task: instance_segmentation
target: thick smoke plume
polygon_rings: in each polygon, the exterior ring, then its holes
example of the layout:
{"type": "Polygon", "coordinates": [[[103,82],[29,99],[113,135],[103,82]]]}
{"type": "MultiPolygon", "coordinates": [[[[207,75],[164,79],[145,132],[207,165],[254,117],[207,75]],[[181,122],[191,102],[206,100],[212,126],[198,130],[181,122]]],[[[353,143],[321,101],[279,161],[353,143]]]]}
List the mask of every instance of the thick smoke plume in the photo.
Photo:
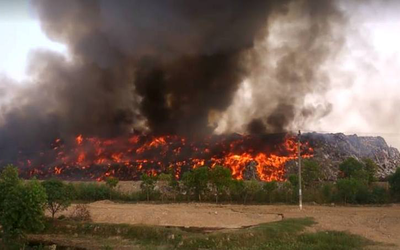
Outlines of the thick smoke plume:
{"type": "MultiPolygon", "coordinates": [[[[220,119],[226,123],[221,132],[235,130],[240,123],[254,133],[283,131],[289,127],[300,113],[300,119],[312,117],[316,108],[304,106],[304,97],[316,89],[326,89],[330,82],[319,74],[325,60],[338,50],[342,41],[333,39],[333,26],[343,23],[344,19],[332,0],[248,0],[207,0],[203,1],[169,0],[124,1],[92,0],[83,1],[37,0],[32,3],[38,14],[43,29],[50,38],[68,45],[70,54],[69,58],[50,52],[38,51],[31,56],[29,70],[32,82],[1,103],[0,122],[0,155],[12,159],[22,152],[34,155],[42,145],[48,145],[56,138],[70,139],[79,134],[104,137],[120,136],[136,130],[147,131],[156,134],[175,134],[199,136],[212,133],[217,127],[220,119]],[[271,30],[271,23],[301,20],[301,25],[289,28],[293,46],[289,46],[287,41],[271,51],[262,42],[271,30]],[[250,79],[253,83],[253,95],[247,114],[242,117],[235,116],[235,99],[240,91],[242,82],[250,79]],[[273,66],[265,64],[265,59],[275,58],[280,55],[273,66]]],[[[4,90],[0,90],[0,95],[6,95],[4,90]]]]}

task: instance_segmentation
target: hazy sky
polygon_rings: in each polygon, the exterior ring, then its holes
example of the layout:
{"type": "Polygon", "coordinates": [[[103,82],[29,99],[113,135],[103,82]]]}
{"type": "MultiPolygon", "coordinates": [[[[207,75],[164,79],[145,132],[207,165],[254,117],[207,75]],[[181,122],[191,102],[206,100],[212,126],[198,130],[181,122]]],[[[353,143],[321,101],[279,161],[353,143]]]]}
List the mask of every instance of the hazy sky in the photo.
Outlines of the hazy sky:
{"type": "MultiPolygon", "coordinates": [[[[333,110],[329,115],[305,125],[300,129],[317,131],[355,133],[362,135],[381,135],[392,145],[400,148],[400,117],[399,113],[400,105],[400,17],[400,1],[366,1],[361,5],[344,4],[344,7],[349,17],[349,26],[345,48],[334,62],[330,62],[330,75],[332,87],[325,95],[311,96],[306,100],[315,103],[326,101],[332,103],[333,110]]],[[[49,40],[41,30],[40,25],[29,5],[28,1],[16,1],[16,4],[10,5],[8,0],[0,1],[0,78],[6,76],[21,82],[26,77],[25,70],[29,53],[32,49],[44,48],[67,54],[67,48],[61,44],[49,40]]]]}

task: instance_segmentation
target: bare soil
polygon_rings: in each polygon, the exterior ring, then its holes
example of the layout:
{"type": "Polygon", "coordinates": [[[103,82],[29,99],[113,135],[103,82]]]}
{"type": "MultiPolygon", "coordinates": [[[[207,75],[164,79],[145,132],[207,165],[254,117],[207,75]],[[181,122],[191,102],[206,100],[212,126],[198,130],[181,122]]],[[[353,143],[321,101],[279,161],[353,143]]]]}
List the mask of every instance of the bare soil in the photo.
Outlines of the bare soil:
{"type": "MultiPolygon", "coordinates": [[[[368,239],[379,242],[393,244],[400,246],[400,205],[394,205],[379,207],[363,207],[363,206],[351,207],[306,205],[301,212],[297,206],[279,205],[227,205],[205,204],[190,203],[180,204],[120,204],[109,201],[101,201],[88,204],[93,222],[104,223],[114,223],[139,224],[168,226],[206,228],[238,228],[255,225],[268,222],[278,221],[283,218],[313,217],[317,223],[309,230],[314,231],[326,230],[345,231],[360,235],[368,239]]],[[[72,206],[66,213],[72,212],[73,206],[72,206]]]]}

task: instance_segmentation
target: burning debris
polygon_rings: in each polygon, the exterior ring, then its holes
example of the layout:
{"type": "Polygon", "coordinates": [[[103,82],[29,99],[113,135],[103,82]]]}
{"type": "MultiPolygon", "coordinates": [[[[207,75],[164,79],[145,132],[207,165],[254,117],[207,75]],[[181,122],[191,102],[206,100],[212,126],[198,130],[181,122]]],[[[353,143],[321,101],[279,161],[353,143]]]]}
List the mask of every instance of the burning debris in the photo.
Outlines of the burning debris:
{"type": "MultiPolygon", "coordinates": [[[[255,166],[257,178],[263,181],[284,181],[285,167],[287,162],[297,158],[297,144],[296,137],[282,134],[263,136],[245,136],[234,134],[229,136],[209,136],[200,141],[177,136],[154,136],[134,135],[111,139],[103,139],[92,137],[77,136],[74,142],[69,144],[60,139],[56,139],[52,145],[52,149],[41,153],[33,159],[19,159],[19,165],[24,175],[45,178],[56,175],[65,179],[84,179],[101,180],[109,176],[115,176],[123,180],[137,180],[142,173],[156,175],[162,172],[173,172],[176,178],[180,178],[183,172],[193,168],[204,166],[213,167],[218,164],[231,169],[233,178],[244,179],[249,164],[255,166]]],[[[312,156],[314,150],[305,143],[302,148],[302,156],[307,158],[312,156]]]]}

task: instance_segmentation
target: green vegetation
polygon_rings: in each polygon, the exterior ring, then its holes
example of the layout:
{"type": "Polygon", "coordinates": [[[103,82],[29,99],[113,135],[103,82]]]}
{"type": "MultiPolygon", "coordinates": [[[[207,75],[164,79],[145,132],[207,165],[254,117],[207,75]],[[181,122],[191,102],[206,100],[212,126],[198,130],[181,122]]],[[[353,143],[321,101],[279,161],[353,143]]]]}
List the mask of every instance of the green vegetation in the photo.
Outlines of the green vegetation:
{"type": "Polygon", "coordinates": [[[396,201],[400,201],[400,167],[399,167],[394,174],[389,177],[390,190],[393,197],[396,201]]]}
{"type": "Polygon", "coordinates": [[[208,167],[201,167],[192,170],[183,174],[182,180],[185,190],[187,191],[188,195],[194,195],[197,200],[201,201],[202,196],[206,194],[205,193],[208,187],[209,175],[209,171],[208,167]]]}
{"type": "Polygon", "coordinates": [[[229,186],[232,179],[231,171],[228,169],[218,165],[209,171],[209,181],[211,185],[211,189],[214,194],[216,198],[216,203],[218,203],[219,197],[222,195],[227,193],[228,189],[229,186]]]}
{"type": "Polygon", "coordinates": [[[315,161],[307,159],[303,161],[302,174],[302,179],[303,183],[302,184],[308,189],[314,188],[320,185],[322,179],[322,174],[320,165],[315,161]]]}
{"type": "Polygon", "coordinates": [[[112,198],[112,192],[113,194],[112,190],[114,190],[117,186],[119,182],[118,178],[112,177],[107,177],[105,180],[107,186],[111,189],[110,194],[110,201],[112,198]]]}
{"type": "Polygon", "coordinates": [[[305,228],[312,225],[315,222],[310,218],[305,218],[301,219],[289,219],[278,222],[263,224],[250,228],[236,230],[222,231],[218,231],[211,233],[204,233],[184,230],[177,228],[168,228],[152,226],[132,225],[119,225],[87,223],[79,223],[68,221],[61,221],[57,223],[49,223],[45,231],[53,234],[74,235],[77,237],[84,237],[86,236],[103,238],[108,237],[119,237],[134,242],[137,247],[141,249],[180,249],[184,250],[189,249],[232,249],[236,250],[243,249],[280,249],[285,250],[304,249],[341,249],[345,250],[350,249],[354,250],[361,249],[373,243],[361,237],[346,233],[326,231],[315,233],[304,233],[305,228]]]}
{"type": "Polygon", "coordinates": [[[73,194],[71,189],[61,181],[59,180],[53,179],[49,179],[51,180],[46,180],[41,183],[42,185],[45,189],[47,196],[47,209],[51,212],[52,216],[52,218],[54,218],[56,213],[67,209],[71,204],[71,202],[73,198],[73,194]]]}
{"type": "MultiPolygon", "coordinates": [[[[236,180],[232,179],[230,171],[222,166],[217,166],[213,168],[203,167],[194,169],[184,174],[181,181],[177,180],[172,173],[162,173],[158,176],[146,174],[142,175],[141,191],[126,193],[116,190],[115,186],[105,183],[77,183],[65,185],[78,201],[89,202],[108,199],[125,202],[154,201],[167,202],[185,202],[193,200],[204,202],[255,204],[270,204],[279,203],[296,204],[298,200],[298,176],[294,174],[288,176],[288,180],[284,182],[262,182],[255,180],[236,180]]],[[[303,201],[324,204],[334,203],[343,204],[382,204],[400,200],[399,184],[400,175],[397,171],[390,179],[391,191],[372,182],[376,176],[376,166],[368,160],[359,161],[353,158],[348,158],[340,164],[340,170],[337,182],[324,182],[321,167],[313,160],[304,160],[303,176],[303,201]]],[[[108,183],[113,179],[107,179],[108,183]]]]}
{"type": "Polygon", "coordinates": [[[18,171],[16,167],[9,165],[2,172],[0,176],[0,219],[2,243],[6,246],[10,247],[11,246],[17,248],[23,240],[26,233],[41,231],[44,227],[43,221],[44,217],[44,208],[46,204],[46,192],[39,182],[35,180],[25,183],[18,178],[18,171]]]}
{"type": "Polygon", "coordinates": [[[141,184],[141,188],[144,194],[145,192],[147,201],[149,201],[151,196],[154,192],[154,191],[156,184],[156,176],[146,174],[145,172],[141,177],[142,182],[141,184]]]}

